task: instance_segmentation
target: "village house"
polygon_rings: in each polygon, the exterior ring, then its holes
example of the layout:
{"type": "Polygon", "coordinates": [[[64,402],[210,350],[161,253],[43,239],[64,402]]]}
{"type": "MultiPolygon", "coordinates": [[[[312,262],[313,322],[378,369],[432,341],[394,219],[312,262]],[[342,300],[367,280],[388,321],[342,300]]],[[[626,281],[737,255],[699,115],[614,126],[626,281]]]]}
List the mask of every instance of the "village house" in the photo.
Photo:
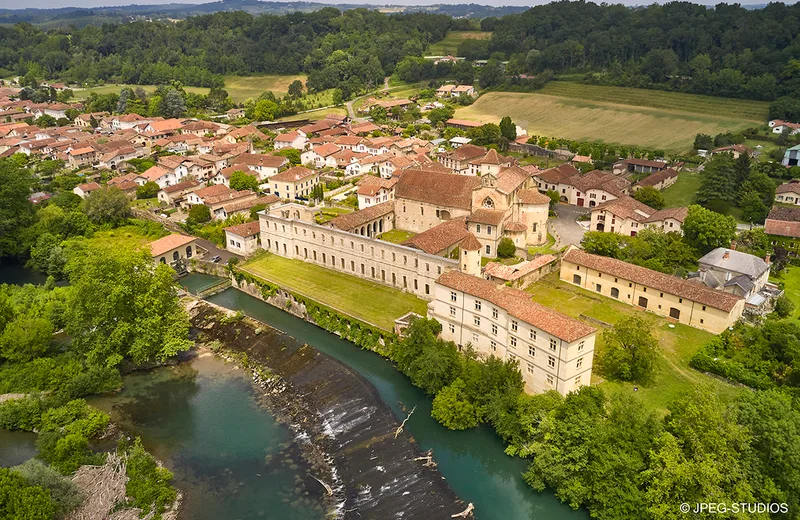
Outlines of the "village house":
{"type": "Polygon", "coordinates": [[[226,239],[225,245],[227,250],[238,255],[247,256],[259,250],[260,244],[260,225],[259,221],[255,221],[224,228],[226,239]]]}
{"type": "Polygon", "coordinates": [[[560,274],[561,280],[653,313],[670,318],[680,323],[718,334],[734,324],[742,315],[745,302],[744,298],[725,292],[712,289],[700,283],[693,282],[607,257],[590,254],[572,246],[562,259],[560,274]]]}
{"type": "Polygon", "coordinates": [[[780,203],[800,205],[800,179],[794,179],[790,181],[782,184],[777,187],[776,192],[775,201],[780,203]]]}
{"type": "Polygon", "coordinates": [[[630,181],[620,176],[596,170],[581,175],[572,165],[566,164],[555,168],[533,173],[533,178],[541,192],[554,191],[558,193],[561,202],[581,207],[593,207],[604,202],[626,195],[630,190],[630,181]]]}
{"type": "Polygon", "coordinates": [[[800,251],[800,208],[791,207],[773,206],[769,213],[765,223],[764,232],[769,236],[772,247],[780,247],[786,249],[792,257],[796,257],[800,251]]]}
{"type": "Polygon", "coordinates": [[[148,123],[152,121],[152,119],[146,118],[136,114],[126,114],[124,115],[114,117],[111,121],[111,129],[115,131],[132,129],[139,124],[144,123],[148,123]]]}
{"type": "Polygon", "coordinates": [[[800,145],[796,145],[787,149],[781,162],[782,165],[788,167],[796,166],[800,165],[800,145]]]}
{"type": "Polygon", "coordinates": [[[359,181],[357,193],[358,205],[358,209],[364,209],[371,206],[394,199],[394,187],[398,180],[397,178],[384,179],[379,177],[370,176],[366,176],[359,181]]]}
{"type": "Polygon", "coordinates": [[[149,244],[151,255],[156,265],[161,264],[165,264],[169,265],[179,272],[184,272],[186,269],[186,262],[197,256],[196,238],[180,234],[171,234],[154,241],[149,244]]]}
{"type": "Polygon", "coordinates": [[[321,168],[326,167],[335,168],[337,165],[334,155],[341,150],[338,146],[332,143],[326,143],[321,145],[315,146],[311,149],[301,154],[301,161],[303,165],[311,165],[316,168],[321,168]]]}
{"type": "Polygon", "coordinates": [[[126,146],[121,148],[120,148],[102,155],[98,162],[98,167],[114,170],[122,163],[130,159],[138,158],[142,155],[134,146],[126,146]]]}
{"type": "Polygon", "coordinates": [[[91,166],[94,162],[96,158],[96,152],[91,146],[84,146],[86,147],[74,148],[67,153],[68,159],[68,163],[71,168],[79,168],[85,166],[91,166]]]}
{"type": "Polygon", "coordinates": [[[712,150],[708,155],[712,156],[723,153],[730,153],[735,160],[742,154],[754,155],[754,151],[746,146],[739,144],[735,144],[733,145],[725,146],[712,150]]]}
{"type": "Polygon", "coordinates": [[[726,248],[716,248],[699,259],[699,278],[707,286],[748,299],[760,291],[768,281],[771,267],[764,260],[753,255],[726,248]]]}
{"type": "Polygon", "coordinates": [[[545,254],[528,261],[524,261],[511,265],[507,265],[496,262],[490,262],[486,264],[483,273],[484,278],[498,285],[505,285],[520,289],[524,289],[544,276],[557,270],[559,265],[556,256],[549,254],[545,254]]]}
{"type": "Polygon", "coordinates": [[[186,180],[173,185],[161,188],[157,195],[158,202],[171,206],[180,207],[186,205],[188,194],[204,187],[204,184],[195,180],[186,180]]]}
{"type": "Polygon", "coordinates": [[[234,167],[241,165],[247,166],[251,170],[257,173],[259,180],[263,182],[278,174],[281,169],[289,165],[289,160],[285,157],[273,155],[251,154],[242,154],[232,161],[234,167]]]}
{"type": "Polygon", "coordinates": [[[73,193],[77,195],[82,198],[86,198],[90,194],[95,191],[101,188],[102,186],[95,182],[90,182],[88,183],[80,184],[73,189],[73,193]]]}
{"type": "Polygon", "coordinates": [[[790,135],[794,135],[800,133],[800,124],[788,122],[781,120],[776,119],[769,121],[768,126],[772,129],[772,133],[777,134],[782,134],[785,130],[789,132],[790,135]]]}
{"type": "Polygon", "coordinates": [[[470,165],[470,161],[481,159],[486,156],[487,150],[485,147],[468,144],[465,144],[451,151],[443,152],[438,155],[438,161],[444,166],[450,169],[455,173],[465,175],[474,174],[471,170],[470,165]]]}
{"type": "Polygon", "coordinates": [[[641,159],[633,158],[629,158],[614,164],[612,168],[613,173],[618,174],[623,172],[636,173],[654,173],[662,170],[667,167],[667,161],[641,159]]]}
{"type": "Polygon", "coordinates": [[[274,140],[274,149],[279,150],[285,148],[292,148],[300,150],[303,150],[307,141],[306,137],[302,136],[299,132],[295,131],[290,132],[277,135],[274,140]]]}
{"type": "Polygon", "coordinates": [[[223,184],[226,186],[230,187],[230,178],[235,171],[239,171],[259,179],[258,173],[247,166],[243,164],[236,164],[232,166],[221,170],[210,180],[213,184],[223,184]]]}
{"type": "Polygon", "coordinates": [[[628,236],[634,236],[643,229],[650,227],[661,229],[668,232],[672,231],[681,232],[681,228],[689,209],[684,207],[656,210],[629,196],[624,196],[617,199],[613,199],[594,207],[591,212],[590,231],[610,232],[628,236]]]}
{"type": "Polygon", "coordinates": [[[434,301],[429,307],[429,317],[434,318],[442,324],[442,338],[455,343],[461,348],[471,345],[481,356],[494,356],[504,360],[518,361],[527,393],[540,393],[553,390],[565,395],[591,383],[591,375],[596,334],[595,328],[532,301],[527,293],[512,288],[498,287],[492,282],[457,271],[449,271],[436,280],[434,301]]]}
{"type": "Polygon", "coordinates": [[[154,165],[140,175],[146,179],[146,182],[155,182],[162,189],[175,184],[179,182],[176,177],[174,172],[158,165],[154,165]]]}
{"type": "Polygon", "coordinates": [[[671,168],[667,168],[651,174],[637,182],[632,188],[633,192],[643,187],[651,187],[660,191],[674,184],[678,179],[678,172],[671,168]]]}
{"type": "Polygon", "coordinates": [[[283,199],[297,200],[299,199],[306,200],[310,195],[312,190],[319,182],[319,172],[300,166],[295,166],[277,174],[270,179],[271,191],[273,194],[283,199]]]}
{"type": "Polygon", "coordinates": [[[474,121],[466,120],[452,118],[446,121],[447,126],[456,128],[464,130],[469,130],[475,128],[479,128],[482,124],[474,121]]]}

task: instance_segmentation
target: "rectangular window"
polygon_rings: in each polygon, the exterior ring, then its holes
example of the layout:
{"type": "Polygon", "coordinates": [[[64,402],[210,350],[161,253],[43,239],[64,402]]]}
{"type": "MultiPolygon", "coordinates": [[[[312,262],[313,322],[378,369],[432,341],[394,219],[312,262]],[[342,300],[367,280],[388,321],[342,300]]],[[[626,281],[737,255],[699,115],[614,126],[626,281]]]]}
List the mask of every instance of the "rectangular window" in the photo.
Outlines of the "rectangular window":
{"type": "Polygon", "coordinates": [[[532,330],[534,329],[530,330],[530,339],[534,341],[536,341],[537,337],[537,333],[536,330],[532,330]]]}
{"type": "Polygon", "coordinates": [[[585,341],[581,341],[578,346],[577,351],[579,352],[583,350],[585,345],[585,341]]]}
{"type": "Polygon", "coordinates": [[[490,347],[492,352],[496,352],[497,348],[496,342],[494,341],[490,341],[490,347]]]}
{"type": "Polygon", "coordinates": [[[473,343],[477,344],[479,340],[479,338],[478,333],[474,332],[472,334],[472,339],[473,343]]]}
{"type": "Polygon", "coordinates": [[[457,293],[452,291],[451,290],[450,297],[451,301],[456,302],[457,300],[457,293]]]}
{"type": "Polygon", "coordinates": [[[596,284],[596,289],[595,287],[596,292],[600,292],[602,291],[602,287],[601,284],[596,284]]]}
{"type": "Polygon", "coordinates": [[[535,357],[535,349],[533,346],[529,346],[528,351],[529,355],[531,358],[535,357]]]}
{"type": "Polygon", "coordinates": [[[456,308],[451,306],[450,309],[450,316],[456,317],[456,308]]]}
{"type": "Polygon", "coordinates": [[[582,367],[583,361],[584,358],[582,357],[576,361],[576,369],[580,369],[582,367]]]}
{"type": "Polygon", "coordinates": [[[511,327],[512,331],[516,332],[518,329],[518,323],[516,320],[512,320],[511,325],[511,327]]]}
{"type": "Polygon", "coordinates": [[[529,363],[527,363],[527,371],[529,374],[533,374],[535,369],[533,364],[529,363]]]}
{"type": "Polygon", "coordinates": [[[510,339],[510,345],[513,349],[514,348],[517,346],[517,338],[512,336],[510,339]]]}
{"type": "Polygon", "coordinates": [[[492,311],[492,317],[493,319],[497,319],[498,317],[498,310],[497,308],[493,308],[492,311]]]}
{"type": "Polygon", "coordinates": [[[580,387],[582,383],[581,378],[581,376],[577,376],[574,381],[575,388],[576,388],[580,387]]]}
{"type": "Polygon", "coordinates": [[[475,310],[480,311],[481,309],[481,305],[482,305],[481,301],[477,300],[475,302],[475,310]]]}
{"type": "Polygon", "coordinates": [[[547,374],[547,382],[548,386],[554,386],[554,379],[553,375],[549,374],[547,374]]]}
{"type": "Polygon", "coordinates": [[[498,329],[496,324],[492,324],[491,327],[491,331],[492,335],[497,335],[498,329]]]}
{"type": "Polygon", "coordinates": [[[474,316],[473,321],[474,325],[476,326],[480,326],[481,321],[479,316],[474,316]]]}
{"type": "Polygon", "coordinates": [[[551,356],[548,356],[548,366],[552,368],[556,367],[555,366],[555,361],[556,363],[555,357],[551,356]]]}
{"type": "Polygon", "coordinates": [[[452,324],[449,325],[449,330],[451,334],[454,334],[455,332],[455,326],[452,324]]]}
{"type": "Polygon", "coordinates": [[[549,342],[549,346],[551,350],[556,350],[557,344],[556,340],[551,338],[549,342]]]}
{"type": "Polygon", "coordinates": [[[476,232],[479,233],[481,232],[481,226],[482,225],[478,224],[476,226],[476,232]]]}

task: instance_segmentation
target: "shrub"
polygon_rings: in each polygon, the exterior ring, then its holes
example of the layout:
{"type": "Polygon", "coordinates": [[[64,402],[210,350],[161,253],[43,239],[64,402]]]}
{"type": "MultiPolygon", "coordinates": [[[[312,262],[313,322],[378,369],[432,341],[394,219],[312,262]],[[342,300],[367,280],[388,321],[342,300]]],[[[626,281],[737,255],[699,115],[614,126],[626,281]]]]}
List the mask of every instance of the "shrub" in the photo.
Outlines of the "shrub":
{"type": "Polygon", "coordinates": [[[63,476],[53,468],[36,459],[31,459],[13,469],[25,478],[30,485],[38,486],[48,491],[56,509],[55,513],[56,517],[63,517],[83,503],[83,497],[76,485],[68,478],[63,476]]]}
{"type": "Polygon", "coordinates": [[[137,437],[127,453],[127,475],[129,479],[126,485],[126,492],[130,500],[130,505],[140,508],[145,511],[154,510],[156,514],[154,518],[159,519],[166,506],[176,500],[176,490],[169,485],[173,475],[167,468],[159,467],[155,460],[143,447],[141,439],[137,437]]]}
{"type": "Polygon", "coordinates": [[[431,416],[443,425],[449,429],[456,430],[462,430],[472,428],[478,425],[479,419],[474,405],[468,401],[464,395],[465,383],[461,378],[457,378],[453,383],[441,390],[434,399],[431,416]]]}
{"type": "Polygon", "coordinates": [[[24,477],[15,471],[0,467],[0,518],[8,519],[41,520],[51,520],[56,512],[56,507],[46,490],[39,486],[29,484],[24,477]]]}
{"type": "Polygon", "coordinates": [[[504,258],[509,258],[513,257],[516,251],[516,247],[511,239],[507,237],[503,237],[500,241],[497,249],[497,253],[499,257],[504,258]]]}

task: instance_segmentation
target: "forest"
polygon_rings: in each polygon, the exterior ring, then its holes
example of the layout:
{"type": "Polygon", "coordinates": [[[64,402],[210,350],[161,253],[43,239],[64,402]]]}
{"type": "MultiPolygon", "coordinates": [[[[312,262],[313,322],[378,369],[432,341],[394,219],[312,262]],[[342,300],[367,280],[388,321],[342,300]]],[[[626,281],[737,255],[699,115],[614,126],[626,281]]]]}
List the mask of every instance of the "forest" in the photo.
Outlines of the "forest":
{"type": "MultiPolygon", "coordinates": [[[[440,14],[414,13],[388,14],[362,9],[343,11],[330,7],[315,12],[254,16],[239,10],[191,17],[176,23],[141,21],[95,26],[42,29],[26,23],[0,27],[0,77],[14,73],[81,83],[112,82],[131,84],[161,84],[176,80],[190,86],[221,87],[224,74],[307,74],[309,91],[340,87],[346,97],[376,87],[405,57],[423,57],[430,44],[444,39],[448,30],[465,29],[469,21],[440,14]]],[[[556,75],[579,74],[587,82],[766,100],[800,95],[800,43],[798,39],[800,6],[774,3],[760,9],[721,4],[713,8],[685,2],[639,7],[564,0],[532,8],[522,13],[482,19],[481,29],[492,32],[492,39],[466,39],[457,51],[469,61],[493,58],[498,62],[507,61],[505,75],[515,77],[553,71],[556,75]]],[[[433,78],[443,71],[430,70],[416,75],[433,78]]]]}

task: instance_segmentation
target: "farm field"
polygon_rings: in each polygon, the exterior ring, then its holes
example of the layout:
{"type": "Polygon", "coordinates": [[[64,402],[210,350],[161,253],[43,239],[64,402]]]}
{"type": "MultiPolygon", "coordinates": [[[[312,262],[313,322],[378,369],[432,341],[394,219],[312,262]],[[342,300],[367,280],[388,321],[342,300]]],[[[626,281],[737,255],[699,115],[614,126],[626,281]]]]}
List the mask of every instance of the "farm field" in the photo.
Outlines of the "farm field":
{"type": "MultiPolygon", "coordinates": [[[[665,413],[667,405],[697,385],[708,384],[723,398],[735,393],[735,387],[718,379],[699,372],[689,367],[689,361],[696,350],[714,336],[710,333],[680,324],[670,329],[667,320],[625,304],[571,285],[560,280],[556,272],[536,282],[525,290],[531,294],[534,301],[575,318],[585,315],[612,325],[630,315],[646,317],[652,321],[652,331],[659,344],[658,371],[652,384],[648,386],[640,386],[638,393],[653,409],[665,413]]],[[[608,389],[623,391],[632,391],[632,383],[604,381],[596,368],[593,372],[592,382],[601,384],[608,389]]],[[[604,348],[603,328],[590,323],[598,329],[596,344],[595,361],[604,348]]]]}
{"type": "MultiPolygon", "coordinates": [[[[100,86],[85,88],[77,88],[73,89],[74,95],[76,99],[86,99],[93,91],[99,95],[113,93],[118,94],[122,89],[127,87],[132,88],[142,87],[146,92],[150,93],[154,91],[157,86],[151,85],[110,84],[100,86]]],[[[185,91],[204,95],[208,94],[209,89],[204,87],[192,87],[184,86],[185,91]]]]}
{"type": "Polygon", "coordinates": [[[344,108],[334,107],[332,108],[320,109],[279,118],[278,121],[286,121],[309,120],[315,121],[317,120],[324,119],[328,114],[343,115],[348,114],[344,108]]]}
{"type": "MultiPolygon", "coordinates": [[[[539,93],[492,92],[482,95],[473,105],[456,110],[455,117],[484,123],[497,122],[506,115],[511,115],[517,125],[527,129],[529,135],[542,135],[597,142],[632,145],[664,150],[670,154],[689,151],[697,133],[715,134],[730,131],[737,131],[763,123],[764,119],[755,119],[735,100],[644,90],[631,97],[630,104],[622,104],[623,99],[609,95],[607,98],[615,101],[592,100],[613,92],[617,87],[578,86],[588,87],[586,96],[581,98],[539,93]],[[634,103],[644,103],[648,96],[653,101],[646,107],[634,103]],[[713,105],[712,100],[718,101],[719,105],[712,115],[713,105]],[[686,96],[686,105],[681,105],[679,96],[686,96]],[[699,108],[690,108],[694,102],[699,108]],[[657,108],[670,106],[674,108],[657,108]]],[[[573,90],[568,96],[578,95],[573,90]]],[[[636,91],[642,89],[621,89],[636,91]]]]}
{"type": "Polygon", "coordinates": [[[429,50],[429,54],[434,56],[451,55],[455,55],[458,47],[461,43],[468,39],[476,39],[485,40],[491,38],[493,32],[475,31],[449,31],[446,37],[441,41],[431,44],[429,50]]]}
{"type": "Polygon", "coordinates": [[[678,179],[673,185],[668,187],[662,191],[664,198],[666,208],[681,207],[694,204],[695,196],[701,184],[701,173],[684,171],[679,173],[678,179]]]}
{"type": "Polygon", "coordinates": [[[284,258],[273,254],[266,254],[244,264],[241,268],[265,280],[269,281],[359,319],[387,330],[393,330],[394,319],[410,311],[425,315],[426,311],[426,302],[409,293],[302,261],[284,258]]]}

